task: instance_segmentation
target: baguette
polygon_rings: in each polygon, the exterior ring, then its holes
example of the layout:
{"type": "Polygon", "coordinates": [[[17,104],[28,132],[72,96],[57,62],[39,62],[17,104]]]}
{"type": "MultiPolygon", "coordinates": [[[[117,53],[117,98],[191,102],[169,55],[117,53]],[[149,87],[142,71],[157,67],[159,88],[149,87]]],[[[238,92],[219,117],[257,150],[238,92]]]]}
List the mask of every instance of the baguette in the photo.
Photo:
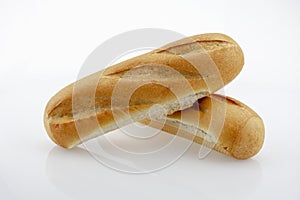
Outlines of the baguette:
{"type": "Polygon", "coordinates": [[[262,146],[264,141],[264,125],[262,119],[250,108],[244,104],[232,98],[214,94],[198,100],[193,107],[186,109],[182,111],[178,111],[173,114],[166,117],[165,119],[152,121],[151,124],[149,119],[145,119],[140,122],[147,124],[153,127],[162,129],[166,132],[173,134],[192,140],[197,143],[202,144],[217,151],[235,158],[238,159],[247,159],[258,153],[262,146]],[[195,112],[200,114],[200,119],[199,123],[188,119],[183,121],[182,116],[185,115],[193,115],[195,112]],[[224,108],[226,109],[225,120],[219,115],[212,118],[212,109],[221,110],[224,108]],[[218,132],[212,127],[221,120],[224,120],[223,126],[221,132],[218,132]]]}
{"type": "Polygon", "coordinates": [[[44,124],[49,137],[57,144],[66,148],[71,148],[85,141],[133,122],[148,118],[150,114],[158,118],[189,107],[199,99],[218,90],[235,78],[241,70],[244,63],[244,57],[241,49],[235,41],[226,35],[214,33],[198,35],[183,39],[169,44],[161,48],[114,65],[104,70],[90,75],[67,86],[61,90],[49,100],[44,113],[44,124]]]}

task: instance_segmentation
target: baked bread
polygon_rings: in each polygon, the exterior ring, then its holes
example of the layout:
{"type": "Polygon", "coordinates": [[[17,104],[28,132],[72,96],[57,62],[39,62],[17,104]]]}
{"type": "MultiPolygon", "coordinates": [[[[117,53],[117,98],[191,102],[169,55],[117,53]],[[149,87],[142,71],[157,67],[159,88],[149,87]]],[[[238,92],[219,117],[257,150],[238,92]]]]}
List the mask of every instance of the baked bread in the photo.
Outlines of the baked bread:
{"type": "Polygon", "coordinates": [[[264,125],[262,119],[250,108],[244,104],[232,98],[214,94],[198,100],[193,107],[186,109],[182,111],[178,111],[171,115],[169,115],[164,119],[152,121],[151,124],[149,119],[145,119],[140,122],[151,125],[153,127],[161,129],[167,132],[192,140],[197,143],[202,144],[217,151],[238,159],[247,159],[257,154],[262,147],[264,140],[264,125]],[[183,115],[189,116],[196,115],[194,114],[200,115],[200,118],[198,122],[183,115]],[[215,127],[221,124],[221,129],[215,128],[215,127]],[[217,115],[212,116],[215,109],[217,115]]]}
{"type": "Polygon", "coordinates": [[[44,115],[44,124],[50,138],[57,144],[66,148],[71,148],[85,141],[133,122],[148,118],[150,114],[155,118],[161,118],[176,111],[191,107],[197,100],[218,90],[235,78],[241,70],[244,63],[244,57],[241,49],[235,41],[226,35],[213,33],[193,36],[169,44],[161,48],[114,65],[104,70],[90,75],[67,86],[51,98],[46,107],[44,115]]]}

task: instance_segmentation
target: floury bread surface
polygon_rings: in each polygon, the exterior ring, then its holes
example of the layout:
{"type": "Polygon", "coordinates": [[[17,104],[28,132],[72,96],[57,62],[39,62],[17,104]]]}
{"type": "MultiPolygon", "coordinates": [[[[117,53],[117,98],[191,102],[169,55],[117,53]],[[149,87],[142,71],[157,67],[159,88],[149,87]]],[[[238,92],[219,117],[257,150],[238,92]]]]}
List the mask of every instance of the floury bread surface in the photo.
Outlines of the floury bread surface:
{"type": "Polygon", "coordinates": [[[86,140],[93,138],[133,122],[150,117],[159,118],[191,106],[199,99],[218,90],[235,78],[241,70],[244,63],[244,57],[241,49],[235,41],[226,35],[213,33],[193,36],[171,43],[161,48],[114,65],[102,71],[92,74],[65,87],[50,99],[46,107],[44,115],[44,124],[50,138],[57,144],[66,148],[71,148],[86,140]]]}

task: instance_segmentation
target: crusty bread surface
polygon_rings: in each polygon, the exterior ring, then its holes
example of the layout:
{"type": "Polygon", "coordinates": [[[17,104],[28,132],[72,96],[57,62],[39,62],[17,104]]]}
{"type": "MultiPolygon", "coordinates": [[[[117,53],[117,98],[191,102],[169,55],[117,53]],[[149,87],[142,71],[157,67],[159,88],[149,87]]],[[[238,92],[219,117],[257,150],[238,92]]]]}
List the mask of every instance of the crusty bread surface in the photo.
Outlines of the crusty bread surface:
{"type": "Polygon", "coordinates": [[[44,115],[44,125],[50,138],[57,144],[66,148],[71,148],[86,140],[93,138],[133,122],[148,118],[150,113],[158,118],[192,106],[197,100],[218,90],[235,78],[241,70],[244,63],[244,59],[242,51],[238,44],[231,38],[222,34],[213,33],[193,36],[169,44],[158,49],[114,65],[104,70],[94,73],[65,87],[52,97],[47,104],[44,115]]]}
{"type": "Polygon", "coordinates": [[[217,151],[238,159],[247,159],[257,154],[262,147],[264,140],[264,124],[259,115],[246,105],[230,97],[226,97],[215,94],[198,100],[193,107],[186,109],[182,111],[178,111],[173,114],[166,117],[165,119],[152,121],[151,124],[149,119],[145,119],[140,122],[150,125],[153,127],[162,129],[166,132],[174,134],[204,145],[217,151]],[[190,120],[189,118],[183,116],[192,116],[196,114],[200,115],[199,121],[190,120]],[[221,129],[215,128],[214,127],[219,125],[222,124],[221,129]],[[213,115],[213,111],[217,111],[218,115],[213,115]]]}

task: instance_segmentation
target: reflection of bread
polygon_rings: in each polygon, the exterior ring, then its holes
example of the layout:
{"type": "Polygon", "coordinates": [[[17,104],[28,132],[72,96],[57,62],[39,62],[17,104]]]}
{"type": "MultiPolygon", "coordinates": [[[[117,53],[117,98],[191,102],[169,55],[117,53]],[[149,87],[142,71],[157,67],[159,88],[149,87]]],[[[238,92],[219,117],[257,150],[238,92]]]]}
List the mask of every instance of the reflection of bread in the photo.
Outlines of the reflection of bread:
{"type": "Polygon", "coordinates": [[[67,148],[71,148],[85,140],[99,136],[100,134],[108,132],[135,121],[141,120],[149,116],[149,111],[157,115],[161,115],[171,114],[176,111],[192,106],[197,99],[205,96],[216,91],[235,78],[242,68],[244,60],[242,52],[238,44],[226,35],[218,34],[205,34],[198,35],[171,43],[161,48],[112,66],[102,71],[95,73],[76,82],[64,88],[55,95],[48,103],[45,110],[44,119],[45,127],[51,139],[59,145],[67,148]],[[162,106],[167,113],[159,113],[159,109],[155,109],[157,104],[162,106]],[[94,132],[100,128],[102,132],[94,132]]]}
{"type": "Polygon", "coordinates": [[[154,127],[158,127],[167,132],[178,135],[209,147],[215,150],[239,159],[246,159],[251,157],[258,153],[262,146],[264,141],[264,125],[262,120],[251,108],[232,98],[214,94],[198,100],[198,105],[196,102],[194,107],[180,111],[168,116],[163,121],[156,121],[149,124],[150,119],[141,121],[154,127]],[[189,120],[186,116],[192,115],[197,112],[200,116],[199,122],[189,120]],[[215,129],[216,124],[221,124],[223,125],[220,130],[221,132],[215,129]],[[214,110],[220,114],[213,116],[213,115],[214,110]]]}

